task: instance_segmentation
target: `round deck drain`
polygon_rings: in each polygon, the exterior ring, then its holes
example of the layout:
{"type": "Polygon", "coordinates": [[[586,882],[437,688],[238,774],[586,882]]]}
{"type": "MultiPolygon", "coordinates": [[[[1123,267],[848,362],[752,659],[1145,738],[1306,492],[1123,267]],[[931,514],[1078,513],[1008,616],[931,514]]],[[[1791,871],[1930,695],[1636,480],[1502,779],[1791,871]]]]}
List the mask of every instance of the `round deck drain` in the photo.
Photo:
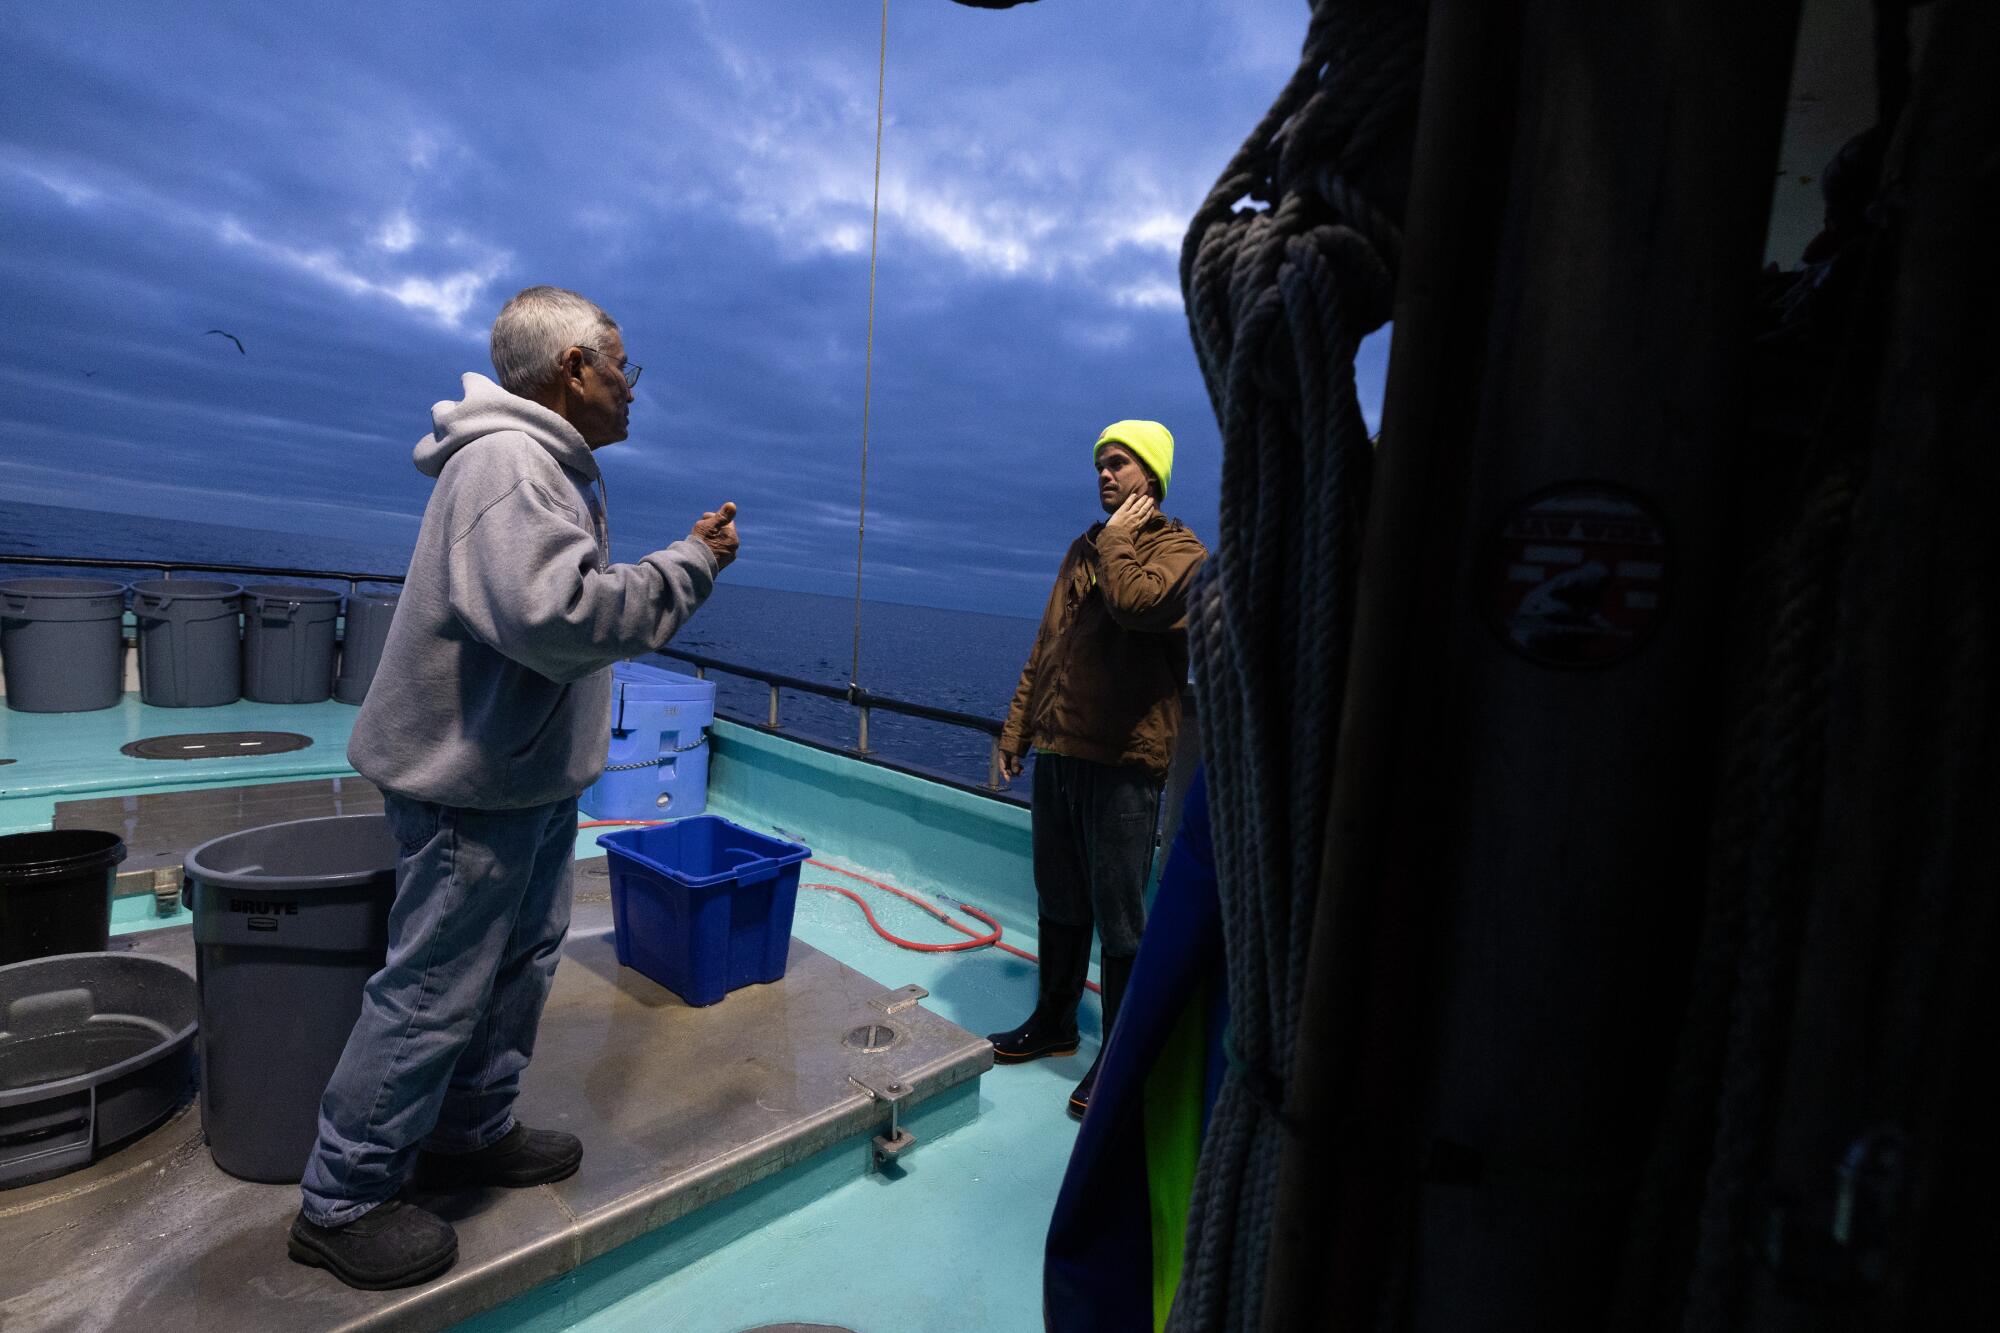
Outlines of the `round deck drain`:
{"type": "Polygon", "coordinates": [[[297,733],[262,731],[191,733],[144,738],[121,746],[121,753],[135,758],[157,760],[190,760],[284,753],[310,747],[314,743],[310,737],[297,733]]]}
{"type": "Polygon", "coordinates": [[[868,1023],[851,1029],[843,1038],[843,1044],[867,1052],[877,1052],[889,1049],[900,1041],[902,1035],[898,1029],[886,1023],[868,1023]]]}
{"type": "Polygon", "coordinates": [[[577,904],[610,902],[608,865],[605,858],[600,857],[577,863],[572,873],[575,877],[573,884],[573,899],[577,904]]]}

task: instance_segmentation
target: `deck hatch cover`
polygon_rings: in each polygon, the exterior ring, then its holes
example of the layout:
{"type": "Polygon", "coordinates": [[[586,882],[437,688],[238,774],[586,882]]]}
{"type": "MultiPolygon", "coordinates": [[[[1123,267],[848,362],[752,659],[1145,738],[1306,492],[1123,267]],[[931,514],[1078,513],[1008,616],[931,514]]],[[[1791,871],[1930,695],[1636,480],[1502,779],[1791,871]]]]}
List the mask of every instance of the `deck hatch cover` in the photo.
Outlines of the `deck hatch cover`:
{"type": "Polygon", "coordinates": [[[310,747],[314,743],[309,736],[292,732],[240,731],[236,732],[188,733],[144,738],[121,746],[121,753],[135,758],[157,760],[192,760],[286,753],[310,747]]]}
{"type": "Polygon", "coordinates": [[[850,1030],[843,1038],[844,1045],[870,1053],[885,1051],[900,1043],[902,1034],[895,1026],[880,1022],[861,1025],[850,1030]]]}

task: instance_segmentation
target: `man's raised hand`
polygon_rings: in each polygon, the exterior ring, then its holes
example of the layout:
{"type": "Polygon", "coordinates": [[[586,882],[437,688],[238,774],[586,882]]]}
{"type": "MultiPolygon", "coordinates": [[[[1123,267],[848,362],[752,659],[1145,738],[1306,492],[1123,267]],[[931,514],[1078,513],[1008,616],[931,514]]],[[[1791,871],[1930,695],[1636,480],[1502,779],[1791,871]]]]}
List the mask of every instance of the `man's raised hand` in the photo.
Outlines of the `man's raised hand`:
{"type": "Polygon", "coordinates": [[[1106,522],[1106,528],[1125,528],[1137,532],[1158,512],[1157,506],[1149,495],[1138,493],[1128,497],[1119,508],[1106,522]]]}
{"type": "Polygon", "coordinates": [[[725,502],[719,510],[703,513],[691,530],[690,537],[705,544],[715,558],[718,572],[733,561],[738,551],[739,540],[734,521],[737,510],[735,502],[725,502]]]}

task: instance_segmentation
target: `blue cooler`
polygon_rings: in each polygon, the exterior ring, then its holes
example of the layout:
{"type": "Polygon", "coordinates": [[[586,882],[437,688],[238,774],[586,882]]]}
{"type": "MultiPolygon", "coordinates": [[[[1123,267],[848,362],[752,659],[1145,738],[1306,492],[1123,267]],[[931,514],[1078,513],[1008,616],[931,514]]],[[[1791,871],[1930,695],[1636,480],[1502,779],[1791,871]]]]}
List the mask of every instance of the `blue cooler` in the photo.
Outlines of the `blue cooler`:
{"type": "Polygon", "coordinates": [[[786,967],[801,864],[812,854],[805,846],[749,830],[717,816],[702,815],[657,826],[619,830],[599,837],[609,868],[617,960],[669,989],[693,1007],[714,1004],[735,988],[782,979],[786,967]]]}
{"type": "Polygon", "coordinates": [[[659,668],[627,662],[614,665],[611,707],[612,730],[607,769],[579,798],[580,809],[595,819],[671,819],[700,814],[705,808],[709,754],[705,730],[714,720],[715,684],[659,668]]]}

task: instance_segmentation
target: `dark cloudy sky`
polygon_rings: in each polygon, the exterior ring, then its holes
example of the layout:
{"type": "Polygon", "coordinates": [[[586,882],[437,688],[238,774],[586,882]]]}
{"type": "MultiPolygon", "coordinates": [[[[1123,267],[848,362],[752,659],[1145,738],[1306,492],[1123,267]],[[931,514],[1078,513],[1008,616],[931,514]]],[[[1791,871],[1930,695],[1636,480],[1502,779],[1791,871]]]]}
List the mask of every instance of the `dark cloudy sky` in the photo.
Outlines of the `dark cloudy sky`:
{"type": "MultiPolygon", "coordinates": [[[[488,371],[484,332],[505,297],[534,282],[572,286],[601,301],[623,325],[629,357],[645,366],[629,442],[603,454],[621,558],[682,535],[698,511],[735,498],[746,545],[732,579],[808,591],[852,591],[879,7],[873,0],[662,0],[644,5],[145,3],[0,8],[0,496],[407,544],[428,490],[408,452],[463,369],[488,371]],[[204,329],[238,334],[249,355],[204,329]]],[[[1023,613],[1037,610],[1065,542],[1097,515],[1088,445],[1111,419],[1153,415],[1180,438],[1170,509],[1213,538],[1219,442],[1186,335],[1175,265],[1186,217],[1293,65],[1307,14],[1302,0],[1049,0],[998,13],[932,0],[892,0],[866,580],[870,597],[1023,613]]],[[[1363,385],[1372,418],[1379,363],[1363,385]]]]}

